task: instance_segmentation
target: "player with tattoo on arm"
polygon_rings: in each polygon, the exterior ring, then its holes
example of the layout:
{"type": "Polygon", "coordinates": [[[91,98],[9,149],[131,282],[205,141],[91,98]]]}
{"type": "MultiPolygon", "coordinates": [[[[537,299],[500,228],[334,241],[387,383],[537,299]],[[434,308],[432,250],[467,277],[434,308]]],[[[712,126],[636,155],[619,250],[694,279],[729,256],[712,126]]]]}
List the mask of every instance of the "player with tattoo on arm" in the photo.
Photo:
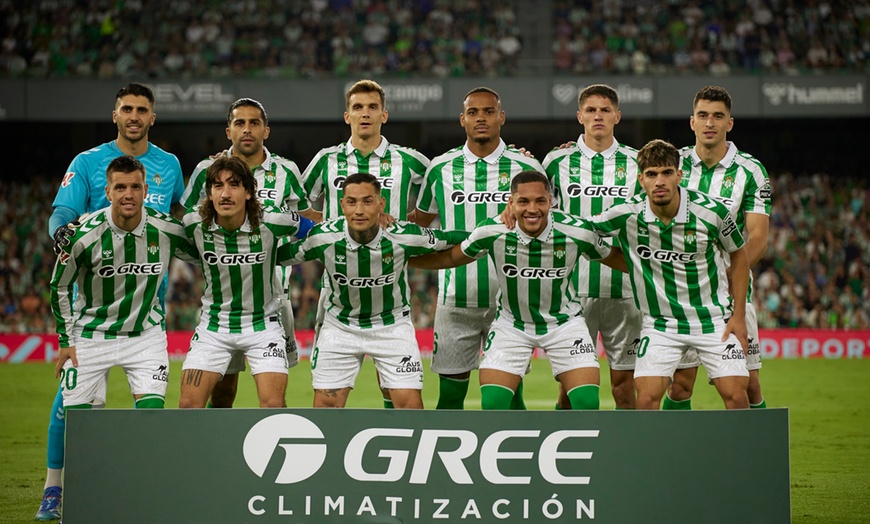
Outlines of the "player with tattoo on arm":
{"type": "Polygon", "coordinates": [[[295,212],[284,212],[278,208],[262,206],[256,197],[257,183],[249,166],[235,156],[218,158],[208,167],[205,182],[206,195],[198,209],[188,211],[183,220],[186,232],[199,250],[205,281],[201,319],[192,338],[190,350],[184,362],[179,407],[184,408],[204,408],[215,385],[221,378],[235,353],[243,353],[251,367],[261,407],[284,407],[287,378],[287,366],[284,333],[280,320],[280,298],[282,291],[275,274],[277,250],[282,238],[290,236],[303,237],[314,223],[295,212]]]}

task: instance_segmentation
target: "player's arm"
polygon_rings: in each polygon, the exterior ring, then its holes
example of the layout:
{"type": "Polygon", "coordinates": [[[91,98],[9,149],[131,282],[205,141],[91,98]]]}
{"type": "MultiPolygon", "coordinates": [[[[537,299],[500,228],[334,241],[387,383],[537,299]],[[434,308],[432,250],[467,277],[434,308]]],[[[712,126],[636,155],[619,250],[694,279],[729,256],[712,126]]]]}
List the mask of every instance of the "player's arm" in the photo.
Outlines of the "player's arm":
{"type": "Polygon", "coordinates": [[[409,221],[413,222],[423,227],[428,227],[434,220],[438,216],[437,214],[429,213],[423,211],[418,208],[413,211],[408,217],[409,221]]]}
{"type": "Polygon", "coordinates": [[[728,320],[722,340],[725,341],[732,332],[737,337],[745,352],[748,348],[748,334],[746,324],[746,300],[749,278],[749,260],[745,246],[730,253],[731,269],[731,295],[733,307],[731,318],[728,320]]]}
{"type": "Polygon", "coordinates": [[[461,247],[460,243],[447,250],[409,258],[409,266],[414,268],[427,269],[441,269],[452,268],[467,264],[475,260],[465,255],[461,247]]]}
{"type": "Polygon", "coordinates": [[[176,202],[171,205],[170,211],[170,215],[174,218],[180,220],[183,216],[186,210],[184,206],[180,202],[176,202]]]}
{"type": "Polygon", "coordinates": [[[78,366],[75,352],[75,346],[71,344],[71,336],[74,326],[73,304],[72,300],[74,295],[73,290],[74,284],[79,272],[77,261],[73,254],[68,249],[61,252],[57,259],[50,284],[51,302],[52,312],[55,318],[60,350],[56,367],[56,377],[57,379],[64,362],[71,357],[74,366],[78,366]]]}
{"type": "Polygon", "coordinates": [[[626,273],[630,272],[623,252],[618,246],[613,246],[611,249],[609,254],[604,258],[597,261],[601,263],[621,272],[626,273]]]}
{"type": "Polygon", "coordinates": [[[769,217],[761,213],[746,213],[746,225],[748,234],[748,238],[746,244],[747,255],[750,268],[754,267],[759,262],[766,252],[768,246],[769,224],[769,217]]]}
{"type": "Polygon", "coordinates": [[[322,222],[323,218],[322,212],[317,211],[310,207],[303,211],[299,211],[300,216],[301,216],[313,222],[313,223],[317,223],[322,222]]]}

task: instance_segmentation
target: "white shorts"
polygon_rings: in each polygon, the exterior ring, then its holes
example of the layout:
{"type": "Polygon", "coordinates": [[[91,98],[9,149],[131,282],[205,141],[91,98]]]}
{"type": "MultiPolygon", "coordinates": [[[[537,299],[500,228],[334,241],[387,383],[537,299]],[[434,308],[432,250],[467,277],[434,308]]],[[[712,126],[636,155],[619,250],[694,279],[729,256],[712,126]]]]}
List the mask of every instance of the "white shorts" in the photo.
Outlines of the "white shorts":
{"type": "Polygon", "coordinates": [[[312,387],[317,390],[353,387],[365,355],[372,357],[379,375],[381,387],[392,389],[422,389],[423,374],[420,353],[414,328],[409,318],[403,318],[393,325],[371,329],[352,328],[341,324],[328,316],[321,327],[312,356],[312,387]]]}
{"type": "Polygon", "coordinates": [[[67,360],[63,367],[61,382],[64,406],[88,404],[98,408],[105,407],[109,369],[118,365],[125,371],[132,395],[156,394],[165,397],[167,389],[169,365],[166,332],[159,326],[155,326],[134,337],[124,337],[111,340],[78,338],[76,348],[78,367],[73,367],[71,360],[67,360]]]}
{"type": "Polygon", "coordinates": [[[203,323],[198,326],[191,340],[190,350],[183,364],[183,370],[196,369],[225,375],[233,355],[239,354],[249,362],[252,375],[267,372],[282,373],[287,374],[287,364],[285,348],[284,332],[276,317],[267,321],[265,330],[259,332],[239,334],[217,333],[208,331],[203,323]]]}
{"type": "MultiPolygon", "coordinates": [[[[747,302],[746,307],[746,323],[748,334],[749,347],[746,353],[746,366],[748,370],[759,370],[762,366],[760,351],[760,343],[756,311],[753,304],[747,302]]],[[[696,351],[688,351],[679,364],[678,369],[697,368],[701,363],[696,351]]]]}
{"type": "Polygon", "coordinates": [[[597,342],[600,333],[610,369],[629,371],[635,369],[636,353],[636,348],[639,341],[643,315],[637,308],[632,298],[625,299],[597,298],[584,297],[578,300],[583,309],[583,316],[592,339],[597,342]]]}
{"type": "Polygon", "coordinates": [[[723,343],[721,333],[693,335],[667,333],[658,331],[646,326],[641,333],[641,341],[638,346],[637,362],[634,375],[635,378],[648,376],[665,377],[672,377],[685,353],[694,349],[707,370],[710,380],[727,376],[739,376],[748,377],[744,352],[736,336],[732,334],[723,343]]]}
{"type": "Polygon", "coordinates": [[[517,329],[506,322],[498,320],[494,322],[484,347],[484,356],[480,365],[480,369],[494,369],[520,376],[525,376],[533,350],[537,347],[545,351],[551,364],[553,376],[556,377],[565,372],[580,368],[599,368],[596,346],[581,316],[577,316],[565,324],[554,328],[547,335],[533,335],[517,329]]]}
{"type": "Polygon", "coordinates": [[[478,368],[481,350],[495,318],[497,308],[462,308],[444,305],[437,305],[434,323],[434,344],[431,365],[431,370],[435,373],[446,375],[462,374],[478,368]]]}

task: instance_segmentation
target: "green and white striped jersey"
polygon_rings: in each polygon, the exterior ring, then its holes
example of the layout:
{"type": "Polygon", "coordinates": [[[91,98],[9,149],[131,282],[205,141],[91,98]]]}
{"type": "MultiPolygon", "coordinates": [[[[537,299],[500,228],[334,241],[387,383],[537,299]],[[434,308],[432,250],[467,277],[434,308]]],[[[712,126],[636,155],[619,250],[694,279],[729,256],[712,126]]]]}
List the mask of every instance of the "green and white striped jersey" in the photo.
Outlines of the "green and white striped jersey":
{"type": "MultiPolygon", "coordinates": [[[[467,144],[453,149],[433,160],[429,169],[418,199],[417,208],[424,212],[439,215],[441,227],[448,230],[471,231],[484,220],[498,216],[504,209],[510,197],[510,182],[513,176],[524,170],[534,170],[544,174],[543,168],[537,160],[525,156],[516,149],[509,148],[502,139],[494,152],[484,158],[479,158],[468,149],[467,144]]],[[[439,303],[456,307],[483,308],[494,307],[498,285],[492,264],[486,257],[474,263],[456,268],[439,271],[439,303]]]]}
{"type": "Polygon", "coordinates": [[[421,184],[429,162],[426,157],[414,149],[389,143],[382,135],[380,145],[365,158],[352,144],[350,139],[345,143],[320,150],[305,170],[303,177],[305,190],[312,203],[324,195],[323,213],[324,221],[344,216],[340,204],[343,193],[341,188],[347,176],[357,173],[369,173],[378,178],[382,187],[381,195],[386,199],[385,212],[391,215],[398,220],[406,220],[411,209],[411,192],[421,184]]]}
{"type": "Polygon", "coordinates": [[[198,263],[197,252],[186,236],[180,222],[165,214],[145,207],[141,223],[131,232],[120,229],[112,222],[110,207],[95,212],[80,226],[57,260],[51,282],[51,300],[61,347],[75,346],[77,339],[114,339],[120,337],[135,337],[148,328],[162,324],[164,316],[157,293],[169,266],[170,257],[176,256],[190,262],[198,263]],[[77,294],[73,292],[75,284],[79,287],[77,294]]]}
{"type": "MultiPolygon", "coordinates": [[[[547,175],[553,184],[558,208],[567,213],[582,217],[593,216],[642,192],[637,176],[639,170],[636,159],[637,151],[615,140],[611,147],[599,154],[585,145],[584,136],[580,135],[574,147],[553,150],[545,158],[543,163],[547,175]]],[[[628,275],[600,264],[596,261],[583,258],[578,263],[572,278],[577,290],[577,297],[610,298],[631,298],[630,284],[628,275]]]]}
{"type": "MultiPolygon", "coordinates": [[[[746,225],[746,213],[756,213],[770,216],[772,191],[767,172],[763,165],[751,155],[738,150],[733,142],[729,141],[727,153],[720,162],[711,168],[707,168],[692,145],[681,149],[683,177],[681,186],[702,192],[724,203],[730,210],[745,239],[749,237],[746,225]]],[[[751,270],[747,300],[751,303],[753,283],[751,270]]]]}
{"type": "Polygon", "coordinates": [[[214,222],[205,223],[197,210],[191,210],[184,217],[183,222],[187,236],[193,240],[200,254],[205,286],[202,302],[202,322],[206,322],[208,331],[223,333],[251,333],[265,330],[267,319],[280,313],[278,299],[282,294],[282,289],[275,276],[278,245],[287,237],[298,232],[300,219],[297,212],[286,212],[274,207],[265,207],[260,219],[260,225],[254,229],[248,219],[237,231],[228,232],[214,222]]]}
{"type": "Polygon", "coordinates": [[[373,240],[366,244],[358,244],[349,234],[346,220],[344,217],[316,224],[304,241],[282,246],[279,252],[279,263],[291,265],[318,259],[324,266],[324,290],[328,295],[326,314],[342,324],[356,328],[367,329],[391,325],[410,314],[407,275],[407,264],[410,257],[447,249],[465,239],[468,233],[433,230],[405,222],[397,222],[385,229],[381,229],[373,240]]]}
{"type": "MultiPolygon", "coordinates": [[[[296,163],[290,160],[271,153],[264,147],[266,158],[263,163],[252,170],[257,183],[257,197],[264,206],[282,207],[294,211],[304,211],[308,209],[309,205],[303,189],[302,176],[296,163]]],[[[181,200],[182,205],[188,210],[197,209],[205,194],[206,171],[210,165],[214,163],[214,159],[205,159],[198,164],[190,178],[181,200]]],[[[232,155],[232,146],[227,153],[232,155]]]]}
{"type": "Polygon", "coordinates": [[[486,220],[474,230],[469,238],[462,243],[462,250],[468,257],[479,259],[488,255],[494,264],[499,288],[497,318],[510,322],[516,329],[537,335],[546,335],[552,328],[564,324],[581,313],[581,307],[575,300],[570,278],[580,258],[602,259],[610,253],[610,248],[583,219],[552,210],[548,218],[548,224],[538,237],[530,237],[518,227],[508,230],[499,217],[486,220]]]}
{"type": "Polygon", "coordinates": [[[652,211],[645,193],[613,207],[590,220],[592,227],[601,233],[613,237],[623,251],[629,267],[636,306],[654,322],[653,328],[659,331],[681,334],[707,334],[721,331],[732,308],[726,271],[729,258],[725,255],[737,250],[744,245],[744,239],[727,207],[722,203],[696,191],[680,188],[680,205],[678,213],[668,225],[664,225],[652,211]]]}

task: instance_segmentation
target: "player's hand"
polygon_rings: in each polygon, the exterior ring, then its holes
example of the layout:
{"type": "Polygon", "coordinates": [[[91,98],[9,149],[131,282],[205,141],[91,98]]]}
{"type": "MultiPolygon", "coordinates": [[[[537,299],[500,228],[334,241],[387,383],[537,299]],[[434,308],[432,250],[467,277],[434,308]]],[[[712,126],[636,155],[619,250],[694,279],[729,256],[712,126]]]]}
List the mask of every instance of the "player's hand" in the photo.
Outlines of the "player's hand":
{"type": "Polygon", "coordinates": [[[380,225],[382,228],[386,228],[394,224],[396,220],[393,216],[387,213],[381,213],[379,220],[380,225]]]}
{"type": "Polygon", "coordinates": [[[512,211],[512,206],[509,202],[503,211],[500,215],[501,220],[508,229],[513,229],[516,224],[516,219],[512,211]]]}
{"type": "Polygon", "coordinates": [[[569,141],[571,142],[564,143],[559,146],[558,149],[564,149],[574,147],[576,146],[576,142],[574,141],[569,141]]]}
{"type": "Polygon", "coordinates": [[[285,336],[285,343],[286,341],[285,350],[286,360],[288,369],[292,368],[298,365],[299,359],[297,344],[294,338],[290,338],[285,336]]]}
{"type": "Polygon", "coordinates": [[[517,149],[520,153],[527,157],[532,158],[534,158],[534,156],[530,151],[526,150],[527,149],[523,147],[519,148],[516,148],[515,144],[509,144],[508,147],[517,149]]]}
{"type": "Polygon", "coordinates": [[[55,372],[55,378],[59,379],[64,365],[67,360],[71,360],[74,367],[78,367],[78,363],[76,353],[76,346],[65,347],[67,348],[62,347],[59,349],[55,372]]]}
{"type": "Polygon", "coordinates": [[[75,233],[77,229],[81,226],[81,221],[88,215],[83,215],[83,216],[65,225],[58,227],[55,231],[53,236],[54,242],[53,250],[56,255],[60,255],[64,247],[69,245],[71,241],[70,239],[75,233]]]}
{"type": "Polygon", "coordinates": [[[214,155],[210,155],[208,159],[214,160],[218,158],[229,156],[228,151],[228,149],[225,149],[220,152],[214,155]]]}
{"type": "Polygon", "coordinates": [[[745,316],[736,315],[732,315],[728,321],[722,338],[722,342],[726,341],[730,334],[734,334],[740,343],[745,355],[748,350],[748,333],[745,316]]]}

